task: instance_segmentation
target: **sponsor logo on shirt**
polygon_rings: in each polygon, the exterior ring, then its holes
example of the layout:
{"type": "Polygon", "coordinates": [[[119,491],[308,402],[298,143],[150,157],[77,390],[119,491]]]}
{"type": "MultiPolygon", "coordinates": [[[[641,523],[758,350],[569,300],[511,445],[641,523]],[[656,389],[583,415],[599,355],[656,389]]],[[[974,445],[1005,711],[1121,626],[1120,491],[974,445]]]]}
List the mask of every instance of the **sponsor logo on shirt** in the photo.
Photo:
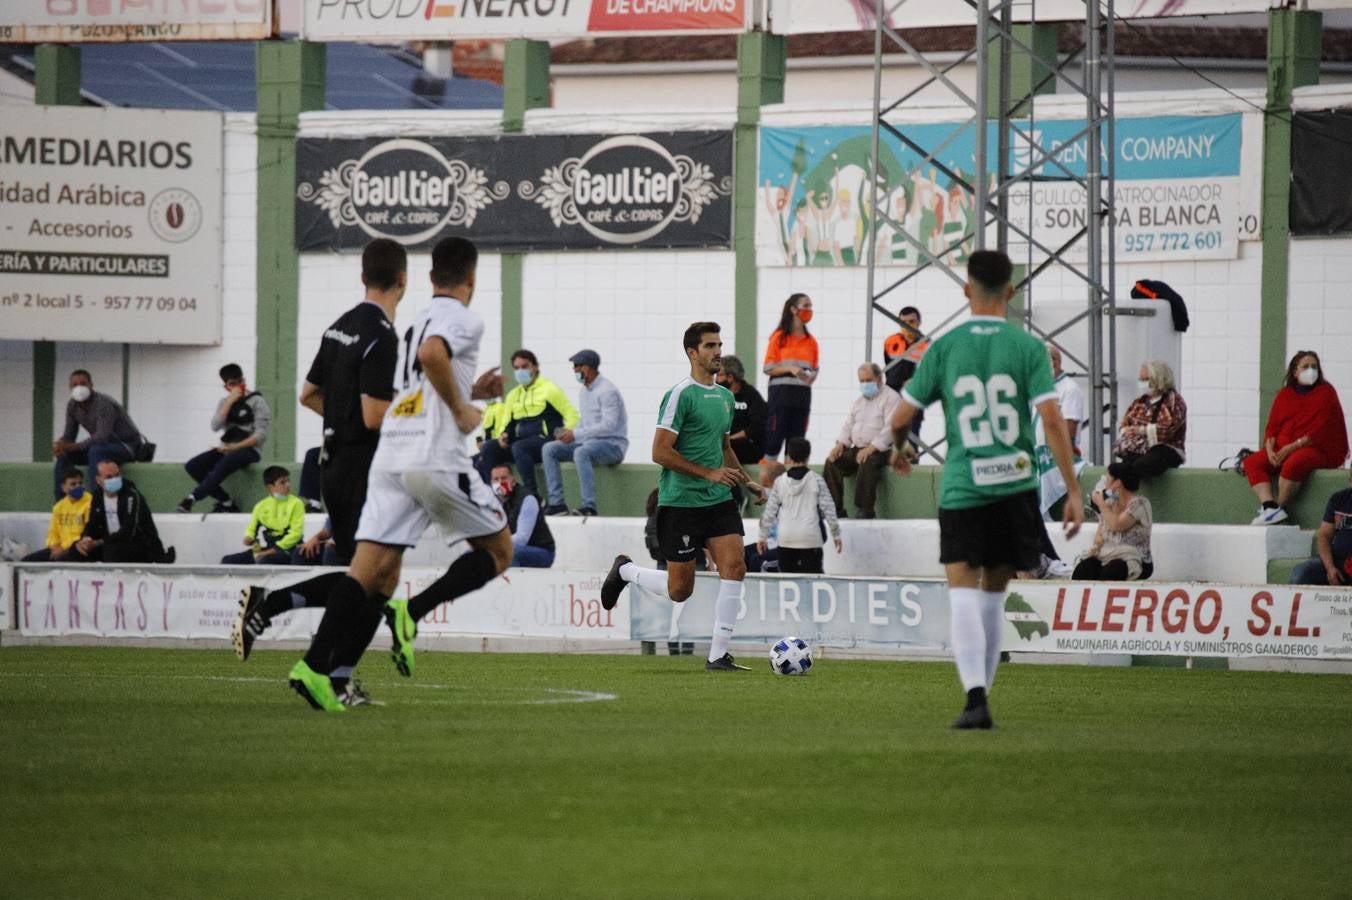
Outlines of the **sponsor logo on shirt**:
{"type": "Polygon", "coordinates": [[[421,388],[402,400],[392,408],[391,415],[396,418],[404,418],[419,417],[423,415],[423,394],[421,388]]]}
{"type": "Polygon", "coordinates": [[[993,486],[1018,482],[1028,478],[1032,470],[1032,460],[1026,452],[1020,451],[1015,453],[992,457],[973,458],[971,462],[973,483],[977,486],[993,486]]]}

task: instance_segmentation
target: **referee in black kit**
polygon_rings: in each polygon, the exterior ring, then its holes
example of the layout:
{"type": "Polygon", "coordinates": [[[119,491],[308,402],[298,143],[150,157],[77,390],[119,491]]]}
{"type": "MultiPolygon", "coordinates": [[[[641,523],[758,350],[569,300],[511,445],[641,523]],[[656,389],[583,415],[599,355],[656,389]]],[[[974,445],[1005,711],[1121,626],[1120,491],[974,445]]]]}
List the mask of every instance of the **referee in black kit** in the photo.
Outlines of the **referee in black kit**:
{"type": "MultiPolygon", "coordinates": [[[[354,552],[356,531],[366,494],[369,468],[377,446],[382,418],[393,396],[393,384],[399,345],[393,325],[396,308],[407,288],[407,253],[401,244],[381,237],[368,243],[362,253],[362,278],[366,297],[327,328],[300,395],[300,404],[323,416],[324,440],[321,456],[321,490],[340,564],[346,567],[354,552]]],[[[255,585],[244,591],[233,634],[235,653],[246,660],[254,638],[269,626],[272,617],[301,606],[324,606],[333,584],[344,576],[342,572],[326,573],[269,594],[255,585]]],[[[342,698],[346,684],[335,684],[335,690],[342,698]]]]}

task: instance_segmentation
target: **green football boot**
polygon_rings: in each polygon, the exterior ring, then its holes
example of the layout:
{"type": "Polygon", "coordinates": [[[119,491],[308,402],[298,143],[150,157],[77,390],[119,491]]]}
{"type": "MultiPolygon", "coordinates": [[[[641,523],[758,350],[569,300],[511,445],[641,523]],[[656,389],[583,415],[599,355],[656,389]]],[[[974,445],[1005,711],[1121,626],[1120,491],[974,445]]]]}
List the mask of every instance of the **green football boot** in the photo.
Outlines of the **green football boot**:
{"type": "Polygon", "coordinates": [[[290,686],[315,709],[330,712],[347,712],[347,708],[339,699],[328,676],[317,673],[302,660],[295,664],[289,674],[290,686]]]}
{"type": "Polygon", "coordinates": [[[405,677],[412,677],[415,663],[413,642],[417,632],[417,625],[408,612],[408,601],[403,599],[392,599],[387,601],[382,611],[385,621],[391,632],[392,640],[391,659],[399,673],[405,677]]]}

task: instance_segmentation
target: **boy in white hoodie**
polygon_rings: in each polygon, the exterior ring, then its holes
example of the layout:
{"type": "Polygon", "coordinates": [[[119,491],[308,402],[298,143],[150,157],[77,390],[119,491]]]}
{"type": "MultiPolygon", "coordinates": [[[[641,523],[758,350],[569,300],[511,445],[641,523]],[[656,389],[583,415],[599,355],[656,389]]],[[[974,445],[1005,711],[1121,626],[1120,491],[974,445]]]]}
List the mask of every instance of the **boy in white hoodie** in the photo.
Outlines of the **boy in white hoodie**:
{"type": "Polygon", "coordinates": [[[792,438],[786,444],[788,467],[775,481],[767,496],[768,501],[760,521],[757,547],[760,553],[765,554],[769,537],[777,522],[780,573],[789,574],[821,574],[823,570],[823,550],[828,528],[837,553],[842,552],[843,548],[835,506],[824,479],[806,467],[811,450],[810,442],[803,438],[792,438]]]}

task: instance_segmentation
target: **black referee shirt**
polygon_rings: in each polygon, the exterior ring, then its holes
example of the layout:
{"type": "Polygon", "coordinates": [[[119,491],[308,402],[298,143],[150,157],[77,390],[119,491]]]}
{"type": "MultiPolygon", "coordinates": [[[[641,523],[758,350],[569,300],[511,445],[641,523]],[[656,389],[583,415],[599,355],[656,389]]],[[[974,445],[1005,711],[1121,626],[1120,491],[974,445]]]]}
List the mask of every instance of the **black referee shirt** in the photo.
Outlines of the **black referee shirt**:
{"type": "Polygon", "coordinates": [[[332,434],[335,447],[366,446],[373,448],[378,444],[379,431],[367,429],[362,416],[361,396],[365,394],[375,399],[389,401],[394,397],[393,380],[397,363],[398,341],[392,325],[379,305],[371,301],[363,301],[345,313],[326,329],[318,352],[305,379],[323,390],[324,399],[323,421],[326,434],[332,434]]]}

